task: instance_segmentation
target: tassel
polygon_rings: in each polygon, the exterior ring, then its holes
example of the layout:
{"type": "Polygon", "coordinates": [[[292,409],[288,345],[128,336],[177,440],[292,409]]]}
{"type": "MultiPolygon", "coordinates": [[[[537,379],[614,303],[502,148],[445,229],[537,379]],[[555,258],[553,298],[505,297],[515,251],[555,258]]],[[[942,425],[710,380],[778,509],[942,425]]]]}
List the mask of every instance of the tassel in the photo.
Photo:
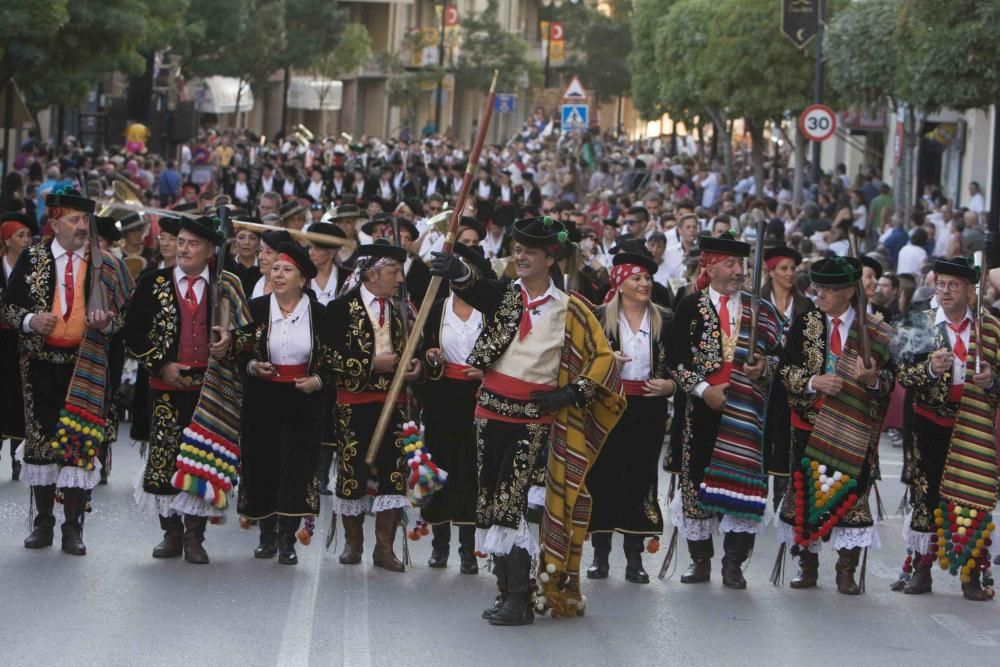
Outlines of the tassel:
{"type": "Polygon", "coordinates": [[[33,486],[29,486],[29,503],[27,517],[27,527],[28,531],[32,531],[34,527],[35,505],[33,489],[33,486]]]}
{"type": "Polygon", "coordinates": [[[140,442],[140,447],[139,451],[141,459],[145,461],[147,457],[147,450],[148,442],[144,440],[140,442]]]}
{"type": "Polygon", "coordinates": [[[784,565],[787,546],[784,542],[780,545],[770,578],[770,582],[775,586],[781,586],[784,582],[784,565]]]}
{"type": "Polygon", "coordinates": [[[671,474],[667,494],[667,504],[669,505],[672,501],[674,497],[677,483],[676,479],[676,475],[671,474]]]}
{"type": "Polygon", "coordinates": [[[666,576],[667,572],[674,557],[678,542],[679,531],[676,525],[673,529],[666,553],[658,575],[658,579],[663,580],[666,576]]]}
{"type": "Polygon", "coordinates": [[[868,547],[865,547],[863,551],[862,561],[860,570],[859,579],[859,587],[861,592],[864,593],[865,591],[865,584],[867,564],[867,557],[868,547]]]}
{"type": "Polygon", "coordinates": [[[901,516],[905,516],[905,513],[909,504],[909,485],[904,486],[904,493],[897,509],[897,515],[901,516]]]}
{"type": "Polygon", "coordinates": [[[403,547],[402,545],[403,558],[402,560],[405,567],[410,569],[411,563],[410,553],[408,545],[408,541],[406,538],[406,530],[405,526],[401,523],[400,525],[403,533],[402,538],[403,547]]]}
{"type": "Polygon", "coordinates": [[[335,541],[337,528],[337,516],[336,512],[331,512],[331,520],[325,542],[325,547],[328,551],[335,541]]]}
{"type": "Polygon", "coordinates": [[[887,514],[880,495],[877,483],[873,483],[873,487],[875,492],[877,509],[877,516],[879,521],[882,522],[887,519],[887,514]]]}

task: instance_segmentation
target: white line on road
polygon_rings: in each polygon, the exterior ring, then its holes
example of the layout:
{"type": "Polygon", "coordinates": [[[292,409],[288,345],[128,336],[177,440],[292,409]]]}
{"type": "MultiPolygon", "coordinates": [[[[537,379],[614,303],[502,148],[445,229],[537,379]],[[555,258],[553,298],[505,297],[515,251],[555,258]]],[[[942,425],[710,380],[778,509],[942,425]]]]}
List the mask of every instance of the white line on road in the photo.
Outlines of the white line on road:
{"type": "Polygon", "coordinates": [[[368,593],[369,570],[365,572],[359,572],[361,585],[360,600],[354,599],[359,596],[348,588],[345,592],[341,642],[343,659],[341,664],[353,667],[369,667],[372,663],[372,648],[369,632],[368,618],[372,609],[369,604],[368,593]]]}
{"type": "Polygon", "coordinates": [[[280,645],[277,663],[278,667],[298,667],[308,665],[310,661],[315,612],[320,576],[320,571],[328,553],[327,549],[322,549],[319,556],[297,566],[285,624],[280,645]]]}
{"type": "Polygon", "coordinates": [[[957,616],[950,614],[932,614],[931,618],[942,627],[951,633],[963,643],[978,646],[996,646],[997,642],[991,637],[979,633],[970,627],[971,626],[957,616]]]}

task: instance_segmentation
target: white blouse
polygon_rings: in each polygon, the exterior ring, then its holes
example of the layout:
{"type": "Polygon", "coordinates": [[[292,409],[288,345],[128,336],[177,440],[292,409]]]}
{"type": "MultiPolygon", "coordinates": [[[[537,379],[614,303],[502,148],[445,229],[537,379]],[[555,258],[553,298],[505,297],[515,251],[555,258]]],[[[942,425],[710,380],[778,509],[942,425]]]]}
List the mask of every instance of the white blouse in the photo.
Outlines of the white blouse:
{"type": "Polygon", "coordinates": [[[334,266],[329,277],[325,288],[321,288],[315,278],[311,280],[310,286],[316,295],[317,300],[324,306],[336,298],[337,291],[338,287],[337,282],[337,271],[334,266]]]}
{"type": "Polygon", "coordinates": [[[294,311],[286,318],[282,314],[275,295],[270,296],[270,326],[268,344],[270,362],[276,365],[296,365],[309,363],[312,350],[312,335],[310,317],[309,299],[305,295],[301,298],[294,311]]]}
{"type": "Polygon", "coordinates": [[[464,321],[453,311],[454,296],[448,296],[443,307],[442,324],[440,336],[440,343],[446,362],[465,365],[475,343],[483,328],[483,315],[478,311],[474,309],[468,320],[464,321]]]}
{"type": "Polygon", "coordinates": [[[651,333],[650,315],[647,309],[638,331],[633,332],[623,312],[619,316],[619,334],[621,341],[621,353],[632,359],[624,365],[621,370],[622,380],[643,381],[650,379],[652,374],[651,333]]]}

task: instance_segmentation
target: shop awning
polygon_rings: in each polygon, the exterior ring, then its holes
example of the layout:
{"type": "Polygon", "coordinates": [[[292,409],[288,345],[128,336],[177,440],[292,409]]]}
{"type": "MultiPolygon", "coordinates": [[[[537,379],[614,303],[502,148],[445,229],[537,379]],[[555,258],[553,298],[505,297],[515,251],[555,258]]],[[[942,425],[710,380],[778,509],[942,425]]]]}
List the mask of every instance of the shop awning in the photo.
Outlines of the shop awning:
{"type": "Polygon", "coordinates": [[[317,78],[299,77],[294,77],[290,80],[287,100],[289,108],[304,110],[339,110],[342,105],[343,85],[341,81],[317,78]]]}
{"type": "Polygon", "coordinates": [[[254,104],[254,98],[249,83],[243,81],[241,90],[240,80],[232,77],[213,76],[194,80],[191,85],[194,89],[192,96],[198,111],[204,113],[218,114],[235,113],[237,99],[239,95],[239,111],[244,112],[252,111],[254,104]]]}

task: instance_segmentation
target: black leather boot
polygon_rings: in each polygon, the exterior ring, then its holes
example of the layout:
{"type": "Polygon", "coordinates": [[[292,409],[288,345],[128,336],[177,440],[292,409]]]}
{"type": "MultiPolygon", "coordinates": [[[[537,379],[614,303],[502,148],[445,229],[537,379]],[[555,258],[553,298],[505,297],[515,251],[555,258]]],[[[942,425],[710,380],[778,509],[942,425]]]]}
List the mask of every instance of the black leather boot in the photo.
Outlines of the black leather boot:
{"type": "Polygon", "coordinates": [[[364,534],[363,527],[364,515],[349,516],[341,514],[341,518],[345,537],[343,550],[339,557],[340,564],[360,564],[363,550],[364,534]]]}
{"type": "Polygon", "coordinates": [[[278,521],[277,517],[273,515],[260,520],[258,524],[260,530],[259,545],[254,551],[254,557],[260,559],[266,559],[273,558],[278,552],[277,541],[278,543],[277,527],[278,521]]]}
{"type": "Polygon", "coordinates": [[[861,551],[861,547],[856,547],[852,549],[838,549],[838,560],[835,567],[836,575],[836,584],[839,593],[847,595],[859,595],[861,590],[855,579],[854,575],[860,559],[861,551]]]}
{"type": "Polygon", "coordinates": [[[644,548],[644,542],[642,536],[638,535],[625,535],[624,540],[624,550],[626,558],[626,570],[625,574],[626,580],[632,583],[645,584],[649,584],[649,577],[643,567],[642,559],[642,555],[644,548]]]}
{"type": "Polygon", "coordinates": [[[533,623],[534,615],[531,603],[530,578],[531,556],[524,548],[514,547],[508,556],[507,583],[507,593],[497,611],[489,619],[490,625],[511,626],[519,626],[533,623]]]}
{"type": "Polygon", "coordinates": [[[722,571],[723,585],[728,588],[740,590],[745,589],[747,584],[741,569],[742,564],[748,559],[751,550],[755,541],[755,535],[750,533],[738,532],[725,533],[724,542],[724,556],[722,560],[722,571]]]}
{"type": "Polygon", "coordinates": [[[84,489],[72,488],[62,488],[65,521],[62,525],[62,543],[61,548],[63,552],[70,555],[81,556],[86,555],[86,548],[83,541],[83,519],[88,491],[84,489]]]}
{"type": "Polygon", "coordinates": [[[182,520],[179,515],[173,515],[168,517],[160,516],[159,518],[161,530],[165,533],[162,541],[154,547],[152,554],[153,558],[162,559],[180,557],[183,553],[183,540],[184,528],[182,520]]]}
{"type": "Polygon", "coordinates": [[[687,584],[706,582],[710,580],[711,570],[711,560],[714,555],[714,546],[711,536],[707,539],[697,541],[687,540],[691,560],[691,564],[687,570],[681,577],[681,582],[687,584]]]}
{"type": "Polygon", "coordinates": [[[296,543],[296,533],[301,522],[300,517],[291,517],[281,516],[278,520],[279,529],[278,538],[278,563],[286,565],[295,565],[299,562],[294,548],[296,543]]]}
{"type": "Polygon", "coordinates": [[[12,481],[19,481],[22,468],[22,464],[16,458],[15,453],[21,441],[21,440],[12,438],[10,441],[11,469],[11,477],[12,481]]]}
{"type": "Polygon", "coordinates": [[[499,610],[507,594],[507,574],[508,560],[506,556],[498,556],[494,555],[492,569],[497,581],[498,593],[492,606],[482,612],[481,617],[488,620],[493,617],[499,610]]]}
{"type": "Polygon", "coordinates": [[[904,594],[913,594],[915,595],[929,593],[932,591],[932,576],[931,571],[933,563],[930,559],[926,559],[919,553],[915,553],[912,560],[913,566],[913,572],[910,579],[903,588],[904,594]]]}
{"type": "Polygon", "coordinates": [[[591,541],[594,552],[593,562],[588,569],[586,574],[588,579],[606,579],[609,575],[609,556],[611,548],[611,533],[591,533],[591,541]]]}
{"type": "Polygon", "coordinates": [[[458,551],[460,558],[460,572],[463,574],[473,575],[479,573],[478,562],[475,553],[475,526],[469,525],[463,525],[459,527],[459,542],[460,546],[458,551]]]}
{"type": "Polygon", "coordinates": [[[437,569],[446,567],[449,558],[451,529],[450,523],[445,523],[433,525],[432,530],[433,535],[432,542],[432,553],[428,561],[428,567],[437,569]]]}
{"type": "Polygon", "coordinates": [[[988,601],[992,597],[981,587],[980,571],[976,569],[971,573],[969,582],[962,584],[963,597],[967,600],[974,601],[988,601]]]}
{"type": "Polygon", "coordinates": [[[203,547],[204,536],[208,518],[204,516],[184,515],[183,521],[185,529],[183,537],[184,556],[184,560],[189,563],[196,564],[208,564],[210,561],[207,553],[203,547]]]}
{"type": "Polygon", "coordinates": [[[795,578],[792,579],[789,585],[794,589],[803,589],[816,587],[818,579],[819,558],[817,553],[813,553],[807,550],[803,550],[799,556],[799,571],[795,578]]]}
{"type": "Polygon", "coordinates": [[[55,520],[53,512],[55,497],[55,485],[49,486],[36,486],[32,487],[36,514],[32,532],[24,541],[25,548],[34,549],[49,547],[53,543],[55,520]]]}

